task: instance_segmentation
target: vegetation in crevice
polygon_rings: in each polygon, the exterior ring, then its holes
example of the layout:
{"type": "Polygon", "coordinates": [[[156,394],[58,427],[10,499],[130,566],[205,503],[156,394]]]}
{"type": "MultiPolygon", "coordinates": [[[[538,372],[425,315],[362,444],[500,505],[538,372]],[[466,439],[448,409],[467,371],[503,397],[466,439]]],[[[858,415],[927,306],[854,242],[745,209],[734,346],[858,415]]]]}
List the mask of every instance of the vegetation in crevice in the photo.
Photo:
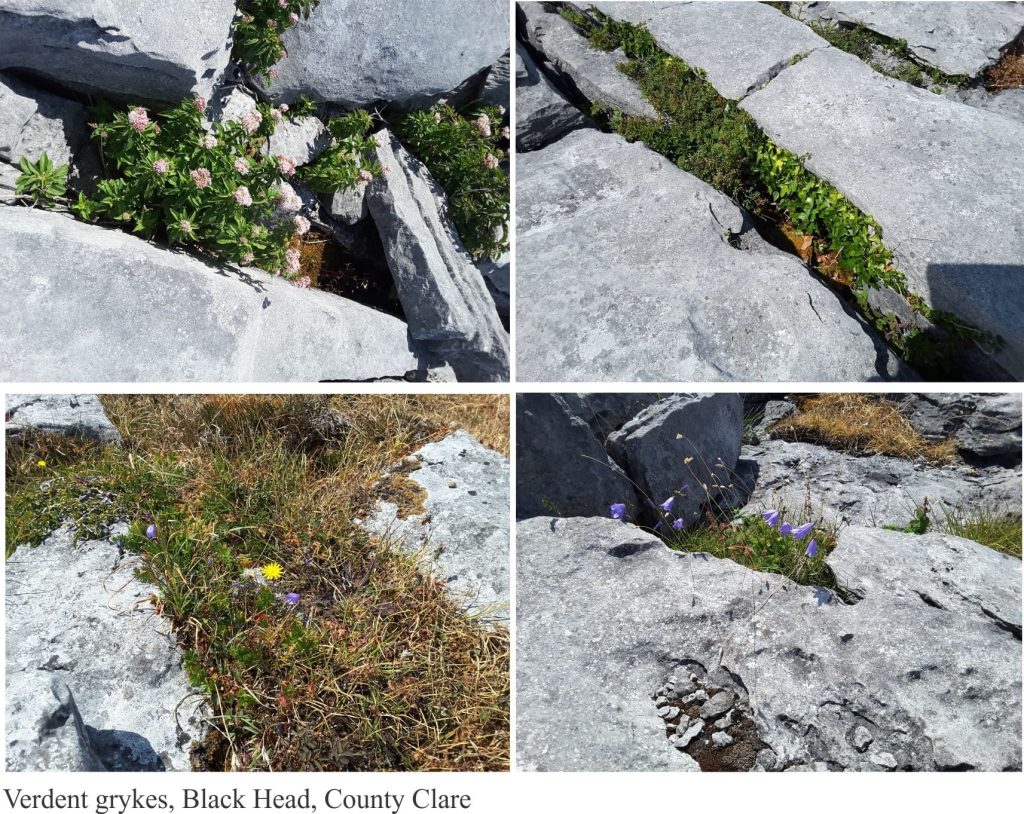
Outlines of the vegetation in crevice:
{"type": "Polygon", "coordinates": [[[201,769],[344,770],[507,770],[509,731],[509,642],[507,630],[490,630],[468,617],[449,597],[443,585],[390,542],[367,534],[357,521],[394,488],[385,473],[416,448],[462,425],[507,454],[508,401],[499,397],[308,396],[104,396],[104,406],[125,440],[124,446],[101,446],[56,436],[38,435],[7,446],[7,555],[20,545],[36,545],[62,523],[71,523],[79,540],[102,538],[108,525],[123,519],[131,528],[121,545],[142,557],[141,577],[155,585],[157,610],[172,621],[191,681],[209,698],[214,732],[193,759],[201,769]]]}
{"type": "Polygon", "coordinates": [[[253,73],[271,82],[276,75],[275,64],[287,55],[283,42],[283,33],[308,15],[320,0],[236,0],[237,14],[234,30],[232,53],[233,60],[253,73]]]}
{"type": "Polygon", "coordinates": [[[700,70],[663,51],[644,27],[616,20],[591,7],[586,14],[568,4],[558,4],[558,11],[578,28],[594,47],[607,51],[622,49],[628,59],[618,69],[634,80],[658,113],[658,118],[637,117],[596,104],[589,112],[600,122],[631,141],[641,141],[685,170],[730,196],[783,239],[784,245],[837,287],[880,332],[902,358],[928,378],[947,379],[961,376],[962,355],[976,343],[991,349],[1001,348],[1001,340],[945,313],[933,310],[911,292],[882,239],[881,227],[832,186],[806,169],[801,158],[774,144],[736,103],[720,96],[700,70]],[[867,299],[871,288],[891,288],[907,302],[907,312],[925,318],[908,320],[875,310],[867,299]]]}
{"type": "Polygon", "coordinates": [[[397,116],[393,124],[396,134],[410,151],[425,165],[439,185],[445,190],[448,200],[448,212],[458,231],[464,246],[474,257],[496,259],[509,249],[510,196],[508,175],[502,166],[508,159],[509,129],[502,126],[504,107],[475,103],[462,110],[443,104],[397,116]]]}

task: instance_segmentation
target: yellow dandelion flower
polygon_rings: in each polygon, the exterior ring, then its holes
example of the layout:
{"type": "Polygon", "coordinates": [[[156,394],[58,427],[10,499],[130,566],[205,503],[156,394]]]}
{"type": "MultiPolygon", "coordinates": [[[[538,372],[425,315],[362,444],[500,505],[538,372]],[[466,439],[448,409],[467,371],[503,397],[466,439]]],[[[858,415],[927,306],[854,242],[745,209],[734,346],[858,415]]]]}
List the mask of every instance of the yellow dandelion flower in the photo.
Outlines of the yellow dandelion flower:
{"type": "Polygon", "coordinates": [[[275,580],[280,578],[284,572],[282,568],[279,564],[271,562],[261,568],[261,572],[265,579],[270,580],[275,580]]]}
{"type": "Polygon", "coordinates": [[[40,460],[36,463],[38,467],[45,468],[47,465],[45,461],[44,460],[40,460]]]}

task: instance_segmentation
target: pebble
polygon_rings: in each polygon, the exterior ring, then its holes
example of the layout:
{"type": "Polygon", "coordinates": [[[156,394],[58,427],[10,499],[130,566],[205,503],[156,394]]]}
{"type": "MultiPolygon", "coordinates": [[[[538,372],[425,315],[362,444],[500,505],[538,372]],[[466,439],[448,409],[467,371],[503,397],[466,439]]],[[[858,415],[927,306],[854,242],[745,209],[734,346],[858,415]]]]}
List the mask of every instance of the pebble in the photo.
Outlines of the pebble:
{"type": "Polygon", "coordinates": [[[725,729],[733,723],[733,710],[729,710],[727,714],[721,717],[714,725],[716,729],[723,730],[725,729]]]}
{"type": "Polygon", "coordinates": [[[897,765],[897,760],[890,752],[878,752],[870,756],[870,760],[877,765],[887,768],[895,768],[897,765]]]}
{"type": "Polygon", "coordinates": [[[699,735],[703,728],[704,722],[699,720],[694,723],[676,740],[674,744],[678,749],[682,749],[689,745],[690,742],[699,735]]]}
{"type": "Polygon", "coordinates": [[[449,481],[448,484],[448,488],[453,489],[457,488],[457,483],[454,481],[449,481]]]}
{"type": "Polygon", "coordinates": [[[669,704],[669,699],[664,695],[660,695],[655,699],[655,703],[658,708],[670,705],[669,704]]]}
{"type": "Polygon", "coordinates": [[[680,710],[678,707],[668,706],[658,710],[659,717],[666,720],[679,714],[680,710]]]}
{"type": "Polygon", "coordinates": [[[701,717],[705,719],[713,719],[722,715],[731,709],[735,701],[735,695],[730,691],[726,690],[720,692],[715,695],[702,706],[700,713],[701,717]]]}
{"type": "Polygon", "coordinates": [[[691,718],[683,713],[675,725],[676,733],[683,734],[689,726],[691,722],[691,718]]]}
{"type": "Polygon", "coordinates": [[[862,753],[866,751],[873,741],[873,737],[868,729],[863,726],[856,726],[853,731],[852,736],[852,742],[857,751],[862,753]]]}
{"type": "Polygon", "coordinates": [[[724,732],[714,732],[711,737],[712,740],[715,746],[721,748],[732,744],[734,739],[728,734],[724,732]]]}
{"type": "Polygon", "coordinates": [[[703,702],[708,700],[708,694],[703,690],[698,690],[682,698],[682,703],[691,703],[695,701],[703,702]]]}

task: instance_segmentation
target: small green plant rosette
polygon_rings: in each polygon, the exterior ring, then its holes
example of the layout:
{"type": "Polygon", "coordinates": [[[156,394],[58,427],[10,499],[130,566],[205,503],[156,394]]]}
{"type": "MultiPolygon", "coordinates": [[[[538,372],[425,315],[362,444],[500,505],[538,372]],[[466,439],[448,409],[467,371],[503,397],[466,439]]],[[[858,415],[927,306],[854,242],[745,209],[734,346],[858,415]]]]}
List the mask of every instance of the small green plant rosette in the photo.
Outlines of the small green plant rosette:
{"type": "Polygon", "coordinates": [[[55,166],[45,151],[35,163],[26,157],[22,157],[19,162],[21,172],[15,183],[15,195],[31,198],[35,204],[52,205],[65,196],[68,172],[68,165],[55,166]]]}

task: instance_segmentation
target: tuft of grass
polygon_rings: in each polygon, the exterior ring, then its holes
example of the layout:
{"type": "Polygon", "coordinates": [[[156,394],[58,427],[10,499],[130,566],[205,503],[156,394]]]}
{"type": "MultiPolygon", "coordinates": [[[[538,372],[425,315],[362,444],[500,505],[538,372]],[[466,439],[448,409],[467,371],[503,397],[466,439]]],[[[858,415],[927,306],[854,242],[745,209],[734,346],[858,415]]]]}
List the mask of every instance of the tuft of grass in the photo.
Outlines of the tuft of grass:
{"type": "Polygon", "coordinates": [[[96,446],[41,435],[7,448],[7,548],[38,543],[63,520],[75,524],[80,539],[95,538],[112,521],[126,518],[132,527],[124,545],[142,557],[141,576],[155,586],[157,610],[172,621],[190,679],[211,701],[213,733],[192,756],[197,769],[352,770],[506,770],[509,758],[509,632],[482,627],[454,604],[441,584],[389,541],[368,535],[357,522],[390,489],[385,473],[418,446],[446,435],[456,425],[484,434],[492,445],[508,450],[507,398],[480,396],[104,396],[103,403],[125,440],[124,447],[96,446]],[[282,577],[263,586],[242,573],[272,563],[280,565],[282,577]],[[301,597],[294,607],[280,598],[291,591],[301,597]],[[158,534],[152,541],[143,532],[152,521],[158,534]]]}
{"type": "Polygon", "coordinates": [[[971,540],[1000,552],[1021,559],[1023,530],[1021,514],[1002,513],[988,508],[956,509],[944,512],[944,517],[938,522],[936,530],[971,540]]]}
{"type": "Polygon", "coordinates": [[[829,393],[801,398],[799,412],[775,425],[772,432],[788,439],[819,444],[846,452],[865,454],[881,454],[912,459],[924,459],[934,463],[948,462],[956,458],[956,444],[951,440],[931,442],[922,437],[893,403],[877,395],[829,393]]]}

